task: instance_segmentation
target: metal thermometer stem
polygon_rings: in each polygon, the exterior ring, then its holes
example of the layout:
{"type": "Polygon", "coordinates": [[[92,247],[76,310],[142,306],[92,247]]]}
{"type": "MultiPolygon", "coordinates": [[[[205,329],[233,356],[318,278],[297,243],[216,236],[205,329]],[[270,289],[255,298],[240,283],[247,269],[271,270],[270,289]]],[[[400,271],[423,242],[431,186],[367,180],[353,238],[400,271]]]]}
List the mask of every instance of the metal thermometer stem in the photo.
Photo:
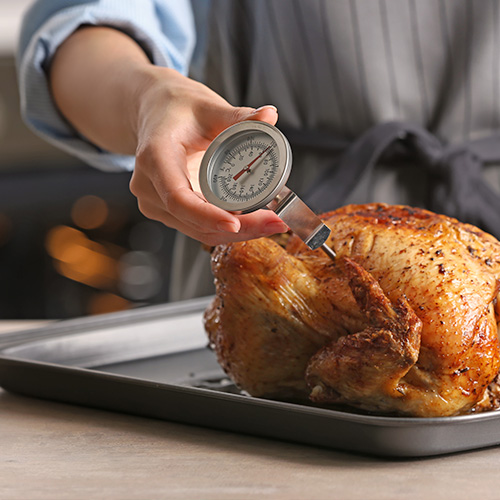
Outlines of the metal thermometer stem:
{"type": "Polygon", "coordinates": [[[334,250],[327,246],[325,243],[329,236],[331,231],[307,205],[292,191],[288,187],[284,186],[280,193],[266,206],[275,212],[290,228],[293,232],[299,236],[310,249],[314,250],[320,248],[333,260],[336,256],[334,250]]]}

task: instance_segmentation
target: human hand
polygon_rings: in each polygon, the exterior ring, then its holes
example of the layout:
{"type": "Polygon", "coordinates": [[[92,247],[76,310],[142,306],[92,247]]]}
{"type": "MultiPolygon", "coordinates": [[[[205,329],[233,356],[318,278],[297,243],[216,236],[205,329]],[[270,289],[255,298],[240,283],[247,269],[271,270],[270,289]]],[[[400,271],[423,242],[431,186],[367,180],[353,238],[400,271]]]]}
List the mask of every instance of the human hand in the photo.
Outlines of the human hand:
{"type": "Polygon", "coordinates": [[[265,106],[257,110],[245,107],[235,108],[207,87],[181,75],[173,70],[162,68],[152,67],[149,81],[141,98],[138,114],[136,167],[130,184],[131,191],[138,198],[138,206],[143,214],[206,244],[213,245],[234,241],[240,241],[286,231],[288,227],[270,210],[260,210],[254,213],[241,215],[229,213],[207,202],[201,193],[198,182],[198,175],[201,159],[210,142],[221,132],[232,124],[245,120],[261,120],[275,125],[278,111],[272,106],[265,106]]]}
{"type": "Polygon", "coordinates": [[[276,108],[269,106],[258,109],[233,107],[213,91],[173,70],[152,65],[143,50],[133,39],[115,29],[101,26],[82,28],[73,33],[59,48],[51,64],[50,83],[54,99],[60,111],[81,135],[105,150],[116,153],[136,155],[136,165],[130,184],[131,191],[137,197],[140,210],[148,217],[159,221],[209,245],[244,240],[286,231],[287,227],[272,211],[262,210],[246,215],[231,214],[207,202],[201,194],[198,184],[198,170],[203,153],[214,138],[230,125],[245,120],[259,120],[274,124],[277,119],[276,108]]]}

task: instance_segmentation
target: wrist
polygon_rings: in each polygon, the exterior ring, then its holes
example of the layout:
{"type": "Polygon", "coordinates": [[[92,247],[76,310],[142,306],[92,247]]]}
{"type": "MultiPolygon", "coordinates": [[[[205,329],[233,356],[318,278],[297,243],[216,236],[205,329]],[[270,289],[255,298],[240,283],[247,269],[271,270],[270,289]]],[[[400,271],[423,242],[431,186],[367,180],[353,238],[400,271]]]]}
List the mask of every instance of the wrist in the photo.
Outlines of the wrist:
{"type": "MultiPolygon", "coordinates": [[[[129,88],[130,92],[129,97],[131,101],[135,104],[130,107],[130,115],[131,125],[136,136],[140,135],[141,131],[148,127],[149,121],[156,113],[160,108],[165,112],[167,107],[171,106],[178,102],[179,95],[178,84],[179,79],[187,79],[175,70],[168,68],[151,65],[138,65],[132,70],[131,74],[133,83],[129,88]]],[[[162,118],[165,113],[159,113],[157,118],[162,118]]]]}

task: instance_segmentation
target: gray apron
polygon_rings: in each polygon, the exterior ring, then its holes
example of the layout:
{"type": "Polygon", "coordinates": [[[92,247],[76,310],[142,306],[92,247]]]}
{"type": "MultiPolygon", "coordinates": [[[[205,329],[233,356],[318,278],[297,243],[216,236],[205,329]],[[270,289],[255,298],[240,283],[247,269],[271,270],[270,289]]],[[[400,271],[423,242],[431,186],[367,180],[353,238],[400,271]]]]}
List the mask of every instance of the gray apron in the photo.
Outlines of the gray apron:
{"type": "MultiPolygon", "coordinates": [[[[500,55],[500,18],[498,1],[411,0],[212,0],[204,78],[205,83],[235,105],[277,105],[280,117],[278,125],[291,141],[294,163],[289,185],[317,211],[326,211],[348,203],[382,202],[420,206],[473,223],[500,237],[500,55]]],[[[175,300],[213,293],[208,254],[195,242],[181,235],[177,241],[171,296],[175,300]]]]}

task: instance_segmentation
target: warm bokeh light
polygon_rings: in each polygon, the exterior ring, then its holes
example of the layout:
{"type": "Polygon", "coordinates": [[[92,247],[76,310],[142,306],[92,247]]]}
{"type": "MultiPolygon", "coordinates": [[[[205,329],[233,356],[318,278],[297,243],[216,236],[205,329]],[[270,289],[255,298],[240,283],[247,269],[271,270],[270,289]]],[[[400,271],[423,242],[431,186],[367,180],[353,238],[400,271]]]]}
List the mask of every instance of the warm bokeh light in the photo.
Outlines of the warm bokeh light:
{"type": "Polygon", "coordinates": [[[71,216],[74,224],[83,229],[95,229],[103,225],[107,220],[109,213],[109,209],[107,203],[100,197],[92,195],[87,195],[76,200],[71,209],[71,216]]]}
{"type": "Polygon", "coordinates": [[[101,292],[93,295],[90,299],[87,305],[87,312],[91,315],[102,314],[129,309],[133,306],[129,301],[117,295],[112,293],[101,292]]]}
{"type": "Polygon", "coordinates": [[[85,234],[78,230],[70,227],[61,225],[53,227],[47,234],[45,241],[45,247],[50,256],[56,259],[63,260],[65,252],[75,246],[85,245],[88,240],[85,234]]]}
{"type": "Polygon", "coordinates": [[[105,246],[91,240],[82,231],[66,226],[56,226],[49,231],[46,238],[46,251],[56,260],[54,264],[58,272],[68,278],[97,288],[113,288],[119,279],[118,261],[110,255],[105,246]]]}

